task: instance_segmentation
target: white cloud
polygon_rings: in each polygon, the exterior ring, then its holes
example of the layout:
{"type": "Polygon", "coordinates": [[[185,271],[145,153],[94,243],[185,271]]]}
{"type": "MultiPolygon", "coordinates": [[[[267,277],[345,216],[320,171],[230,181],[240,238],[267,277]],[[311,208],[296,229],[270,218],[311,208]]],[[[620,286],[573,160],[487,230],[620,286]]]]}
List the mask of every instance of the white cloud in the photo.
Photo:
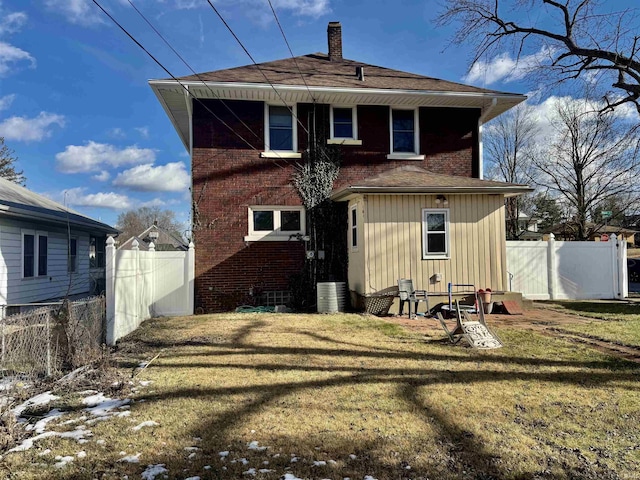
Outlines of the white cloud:
{"type": "Polygon", "coordinates": [[[164,165],[155,167],[151,164],[140,165],[120,173],[113,182],[114,185],[127,187],[134,190],[145,191],[183,191],[188,189],[190,184],[190,179],[185,166],[182,162],[175,162],[164,165]]]}
{"type": "Polygon", "coordinates": [[[149,163],[153,163],[155,159],[155,151],[151,149],[141,148],[134,145],[121,149],[109,144],[105,144],[89,141],[86,145],[80,146],[72,145],[68,145],[63,152],[56,154],[57,165],[59,170],[65,173],[78,173],[98,171],[103,170],[102,165],[108,165],[112,167],[149,163]]]}
{"type": "Polygon", "coordinates": [[[0,97],[0,111],[4,110],[10,107],[10,106],[15,98],[15,94],[11,94],[3,97],[0,97]]]}
{"type": "Polygon", "coordinates": [[[45,5],[49,8],[63,15],[70,23],[82,25],[86,26],[95,24],[104,23],[102,13],[96,5],[90,0],[45,0],[45,5]]]}
{"type": "MultiPolygon", "coordinates": [[[[27,15],[23,12],[13,12],[8,14],[4,15],[0,19],[0,36],[7,34],[11,34],[17,32],[23,27],[27,20],[27,15]]],[[[2,10],[0,10],[0,15],[2,14],[2,10]]]]}
{"type": "Polygon", "coordinates": [[[79,187],[65,190],[62,195],[66,198],[66,203],[70,206],[80,206],[106,208],[116,210],[127,209],[132,206],[131,200],[125,195],[112,192],[103,192],[88,194],[85,193],[87,189],[83,187],[79,187]]]}
{"type": "Polygon", "coordinates": [[[36,67],[36,60],[27,52],[19,48],[5,42],[0,42],[0,76],[3,76],[12,71],[12,66],[17,63],[24,61],[29,61],[31,69],[36,67]]]}
{"type": "Polygon", "coordinates": [[[152,199],[152,200],[140,203],[139,206],[142,207],[161,207],[166,205],[168,203],[161,199],[157,198],[152,199]]]}
{"type": "Polygon", "coordinates": [[[142,138],[147,139],[149,138],[149,128],[145,126],[146,127],[138,127],[134,129],[139,133],[142,138]]]}
{"type": "Polygon", "coordinates": [[[26,142],[33,141],[40,141],[51,136],[52,132],[51,127],[55,125],[63,127],[65,122],[64,116],[46,112],[41,112],[37,117],[31,118],[15,116],[6,119],[0,122],[0,136],[4,137],[8,140],[22,141],[26,142]]]}
{"type": "Polygon", "coordinates": [[[113,128],[108,131],[108,135],[114,138],[124,138],[127,136],[122,128],[116,127],[117,128],[113,128]]]}
{"type": "Polygon", "coordinates": [[[104,170],[100,172],[100,173],[93,176],[92,175],[92,179],[103,182],[105,182],[111,178],[110,173],[104,170]]]}
{"type": "Polygon", "coordinates": [[[329,0],[275,0],[273,2],[274,8],[292,10],[299,15],[304,16],[318,17],[328,13],[331,11],[329,4],[329,0]]]}
{"type": "Polygon", "coordinates": [[[463,78],[463,82],[476,83],[488,85],[498,82],[506,83],[522,79],[535,68],[549,59],[553,55],[554,51],[547,47],[543,47],[536,53],[529,55],[520,56],[520,58],[514,58],[507,52],[498,55],[488,61],[480,60],[473,64],[470,70],[463,78]]]}

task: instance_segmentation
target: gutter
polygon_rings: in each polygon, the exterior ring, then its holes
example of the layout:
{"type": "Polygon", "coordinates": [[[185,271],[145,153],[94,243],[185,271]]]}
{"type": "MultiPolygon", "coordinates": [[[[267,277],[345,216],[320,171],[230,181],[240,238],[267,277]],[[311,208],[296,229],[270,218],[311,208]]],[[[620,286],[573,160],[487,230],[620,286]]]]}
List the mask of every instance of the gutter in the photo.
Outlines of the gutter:
{"type": "MultiPolygon", "coordinates": [[[[35,220],[35,219],[58,225],[66,226],[68,224],[76,228],[93,232],[97,231],[114,234],[120,233],[119,230],[104,224],[79,221],[71,218],[66,218],[59,215],[53,215],[40,212],[2,205],[1,204],[0,209],[1,215],[16,217],[28,221],[35,220]]],[[[78,216],[69,212],[69,215],[78,216]]],[[[63,216],[65,212],[60,211],[63,216]]]]}
{"type": "Polygon", "coordinates": [[[443,193],[454,194],[503,194],[506,196],[510,196],[533,192],[534,189],[525,185],[520,186],[499,187],[351,187],[341,190],[330,196],[331,200],[338,201],[354,194],[391,194],[395,195],[402,194],[411,194],[415,195],[422,194],[439,194],[443,193]]]}

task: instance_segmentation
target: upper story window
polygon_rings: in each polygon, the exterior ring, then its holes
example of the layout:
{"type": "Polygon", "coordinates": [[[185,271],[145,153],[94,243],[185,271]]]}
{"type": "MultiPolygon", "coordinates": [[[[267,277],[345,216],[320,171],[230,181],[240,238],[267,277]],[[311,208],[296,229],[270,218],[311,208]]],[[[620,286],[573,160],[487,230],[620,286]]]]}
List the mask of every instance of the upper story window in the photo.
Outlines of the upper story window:
{"type": "Polygon", "coordinates": [[[418,109],[406,109],[390,108],[390,146],[391,152],[388,158],[393,159],[412,159],[419,160],[424,159],[424,155],[419,155],[418,109]]]}
{"type": "Polygon", "coordinates": [[[304,207],[300,206],[253,206],[249,208],[248,225],[249,223],[248,234],[245,238],[245,241],[256,241],[260,240],[277,241],[285,241],[290,240],[293,236],[305,234],[305,222],[304,207]]]}
{"type": "Polygon", "coordinates": [[[274,158],[300,158],[301,154],[297,153],[297,131],[296,106],[271,105],[265,104],[265,152],[261,152],[263,157],[274,158]]]}
{"type": "Polygon", "coordinates": [[[48,271],[48,237],[46,232],[37,232],[30,230],[22,230],[22,278],[29,278],[39,276],[46,276],[48,271]]]}
{"type": "Polygon", "coordinates": [[[423,249],[423,259],[444,259],[449,258],[449,209],[423,209],[422,213],[423,249]]]}
{"type": "Polygon", "coordinates": [[[362,145],[361,141],[357,139],[358,134],[357,121],[357,108],[353,107],[334,107],[332,106],[330,110],[330,138],[326,143],[333,144],[356,145],[362,145]]]}

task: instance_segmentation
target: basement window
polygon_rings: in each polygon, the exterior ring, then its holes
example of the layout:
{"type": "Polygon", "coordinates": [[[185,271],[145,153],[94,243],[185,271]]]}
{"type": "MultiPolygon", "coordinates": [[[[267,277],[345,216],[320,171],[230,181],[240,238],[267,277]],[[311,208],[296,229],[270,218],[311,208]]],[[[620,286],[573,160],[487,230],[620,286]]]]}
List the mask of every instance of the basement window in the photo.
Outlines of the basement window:
{"type": "Polygon", "coordinates": [[[449,209],[422,209],[423,259],[449,259],[449,209]]]}
{"type": "Polygon", "coordinates": [[[287,241],[296,239],[305,234],[305,214],[304,207],[300,206],[251,206],[248,210],[248,235],[244,237],[244,241],[287,241]]]}

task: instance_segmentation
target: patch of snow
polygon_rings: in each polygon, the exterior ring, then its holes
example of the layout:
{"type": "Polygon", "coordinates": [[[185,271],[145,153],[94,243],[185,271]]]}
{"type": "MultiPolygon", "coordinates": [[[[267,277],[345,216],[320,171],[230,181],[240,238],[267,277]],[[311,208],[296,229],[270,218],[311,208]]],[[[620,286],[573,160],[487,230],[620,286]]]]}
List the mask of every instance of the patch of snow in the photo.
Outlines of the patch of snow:
{"type": "Polygon", "coordinates": [[[330,459],[328,462],[328,464],[335,465],[338,463],[334,460],[330,459]]]}
{"type": "Polygon", "coordinates": [[[312,465],[317,467],[320,466],[326,466],[327,464],[327,462],[325,461],[314,461],[312,465]]]}
{"type": "Polygon", "coordinates": [[[243,472],[243,475],[248,475],[255,476],[256,474],[256,470],[255,468],[251,468],[248,470],[243,472]]]}
{"type": "Polygon", "coordinates": [[[98,394],[91,395],[83,399],[81,402],[89,407],[84,410],[92,415],[99,418],[109,417],[115,415],[123,416],[124,412],[113,412],[113,410],[118,409],[130,403],[130,399],[126,399],[122,400],[105,397],[103,393],[96,393],[98,394]]]}
{"type": "Polygon", "coordinates": [[[60,397],[51,394],[51,390],[43,393],[36,395],[32,397],[13,409],[12,408],[12,413],[17,417],[21,416],[24,411],[29,407],[45,405],[51,402],[51,401],[59,399],[60,397]]]}
{"type": "Polygon", "coordinates": [[[265,446],[259,446],[259,442],[257,441],[252,441],[247,444],[247,447],[249,450],[262,451],[266,450],[268,448],[265,446]]]}
{"type": "Polygon", "coordinates": [[[349,457],[350,459],[354,460],[358,457],[354,454],[350,454],[349,457]]]}
{"type": "Polygon", "coordinates": [[[290,473],[286,473],[283,477],[280,478],[283,480],[302,480],[302,479],[290,473]]]}
{"type": "Polygon", "coordinates": [[[63,468],[69,463],[73,461],[74,460],[74,456],[63,456],[65,457],[60,456],[56,456],[54,460],[58,460],[58,462],[54,464],[54,467],[58,469],[63,468]]]}
{"type": "Polygon", "coordinates": [[[44,456],[49,454],[50,452],[51,454],[51,449],[45,449],[45,450],[39,453],[38,456],[44,456]]]}
{"type": "MultiPolygon", "coordinates": [[[[142,453],[138,453],[134,455],[123,456],[122,458],[118,459],[118,462],[133,463],[139,463],[139,458],[141,454],[142,453]]],[[[120,455],[125,454],[125,452],[121,452],[120,455]]]]}
{"type": "Polygon", "coordinates": [[[141,368],[145,368],[148,364],[148,362],[143,361],[139,363],[138,367],[141,368]]]}
{"type": "Polygon", "coordinates": [[[199,476],[194,476],[186,478],[183,480],[201,480],[201,477],[199,476]]]}
{"type": "Polygon", "coordinates": [[[196,452],[193,452],[189,454],[188,458],[191,459],[195,458],[196,456],[196,452]]]}
{"type": "Polygon", "coordinates": [[[228,456],[230,452],[228,451],[222,451],[217,453],[219,454],[218,455],[222,458],[226,457],[228,456]]]}
{"type": "Polygon", "coordinates": [[[269,461],[263,461],[263,465],[269,465],[269,461]]]}
{"type": "Polygon", "coordinates": [[[273,471],[272,469],[259,469],[258,472],[261,473],[269,473],[273,471]]]}
{"type": "Polygon", "coordinates": [[[210,470],[212,467],[209,465],[207,465],[203,467],[205,470],[210,470]]]}
{"type": "Polygon", "coordinates": [[[150,380],[146,380],[144,381],[139,381],[139,384],[143,387],[145,387],[154,382],[150,380]]]}
{"type": "Polygon", "coordinates": [[[366,475],[363,480],[378,480],[372,476],[368,475],[366,475]]]}
{"type": "Polygon", "coordinates": [[[85,451],[79,451],[81,452],[77,452],[76,455],[77,458],[85,458],[87,455],[85,451]]]}
{"type": "Polygon", "coordinates": [[[189,451],[195,451],[199,450],[199,447],[191,446],[189,447],[184,447],[184,450],[189,451]]]}
{"type": "Polygon", "coordinates": [[[58,409],[53,409],[44,415],[42,419],[32,425],[30,424],[25,426],[26,431],[33,431],[37,434],[43,433],[45,431],[47,423],[52,421],[58,419],[64,415],[64,412],[58,409]]]}
{"type": "Polygon", "coordinates": [[[103,439],[98,439],[100,440],[96,440],[96,443],[100,445],[103,445],[107,442],[103,439]]]}
{"type": "Polygon", "coordinates": [[[295,463],[299,461],[298,457],[294,456],[295,457],[292,457],[290,461],[291,463],[295,463]]]}
{"type": "Polygon", "coordinates": [[[86,395],[84,396],[95,394],[99,392],[97,390],[93,390],[89,389],[90,390],[85,390],[77,393],[80,395],[86,395]]]}
{"type": "Polygon", "coordinates": [[[157,422],[153,421],[145,421],[132,428],[133,431],[137,431],[145,427],[149,427],[156,426],[160,425],[157,422]]]}
{"type": "Polygon", "coordinates": [[[157,475],[168,473],[168,471],[165,467],[165,464],[157,464],[155,465],[148,465],[146,470],[142,474],[142,479],[147,480],[154,480],[157,475]]]}

